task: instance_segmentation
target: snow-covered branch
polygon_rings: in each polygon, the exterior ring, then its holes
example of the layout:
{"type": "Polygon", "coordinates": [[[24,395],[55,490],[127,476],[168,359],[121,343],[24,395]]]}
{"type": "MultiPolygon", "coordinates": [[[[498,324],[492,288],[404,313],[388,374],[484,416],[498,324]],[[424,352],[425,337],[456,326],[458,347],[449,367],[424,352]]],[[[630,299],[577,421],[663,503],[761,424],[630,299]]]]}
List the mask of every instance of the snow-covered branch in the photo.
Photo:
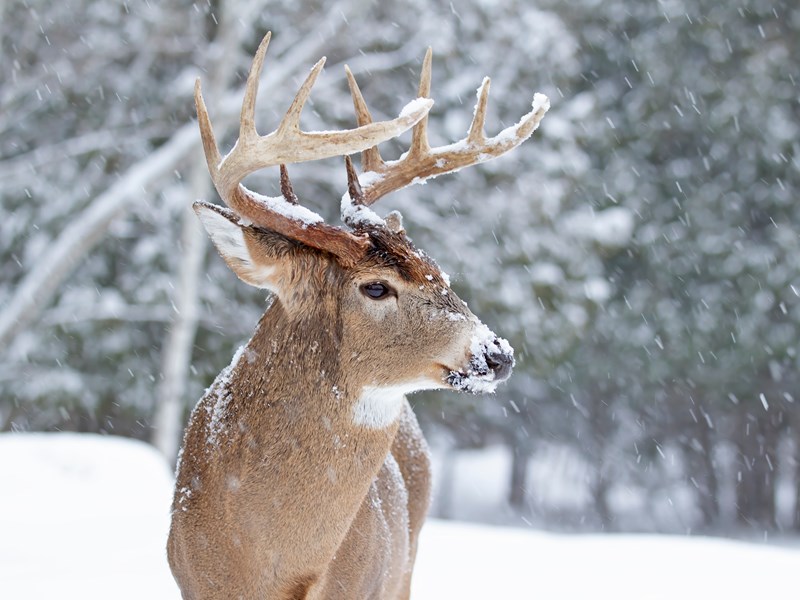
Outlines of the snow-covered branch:
{"type": "MultiPolygon", "coordinates": [[[[43,307],[49,303],[62,281],[76,268],[80,261],[102,238],[113,220],[126,212],[132,202],[160,179],[175,170],[193,148],[199,145],[196,123],[192,122],[182,125],[171,138],[146,158],[132,166],[110,187],[98,196],[63,229],[16,288],[10,300],[0,311],[0,346],[9,344],[16,334],[36,319],[43,307]]],[[[330,21],[324,20],[302,40],[294,44],[267,72],[264,88],[279,87],[289,77],[295,75],[300,68],[314,59],[328,40],[339,32],[345,21],[341,18],[330,21]]],[[[238,89],[222,98],[218,106],[220,130],[224,130],[238,114],[242,93],[238,89]]],[[[339,15],[349,13],[348,2],[342,2],[331,13],[339,15]]]]}
{"type": "Polygon", "coordinates": [[[128,143],[152,137],[162,130],[161,126],[135,127],[112,130],[94,131],[68,139],[59,141],[48,145],[40,146],[31,151],[0,161],[0,179],[18,176],[29,173],[46,164],[53,164],[67,159],[85,154],[104,151],[113,148],[123,147],[128,143]]]}
{"type": "Polygon", "coordinates": [[[10,301],[0,313],[0,345],[7,345],[14,335],[33,321],[52,297],[59,285],[77,265],[81,258],[101,240],[110,224],[115,218],[124,213],[132,202],[160,178],[172,172],[197,142],[197,132],[193,123],[187,123],[181,127],[173,137],[149,156],[132,167],[111,187],[99,196],[67,225],[17,287],[10,301]]]}

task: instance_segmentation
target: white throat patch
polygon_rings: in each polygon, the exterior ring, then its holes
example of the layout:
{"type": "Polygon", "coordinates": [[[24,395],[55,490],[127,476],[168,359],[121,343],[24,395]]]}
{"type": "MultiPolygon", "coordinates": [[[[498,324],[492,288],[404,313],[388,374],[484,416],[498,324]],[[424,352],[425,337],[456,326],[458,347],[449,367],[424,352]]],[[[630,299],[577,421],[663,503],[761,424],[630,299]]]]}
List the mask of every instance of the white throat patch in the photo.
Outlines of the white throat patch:
{"type": "Polygon", "coordinates": [[[383,429],[394,423],[399,417],[402,411],[406,394],[422,390],[440,388],[444,385],[427,378],[422,378],[410,382],[388,386],[364,386],[361,394],[354,407],[353,419],[355,424],[364,426],[374,429],[383,429]]]}

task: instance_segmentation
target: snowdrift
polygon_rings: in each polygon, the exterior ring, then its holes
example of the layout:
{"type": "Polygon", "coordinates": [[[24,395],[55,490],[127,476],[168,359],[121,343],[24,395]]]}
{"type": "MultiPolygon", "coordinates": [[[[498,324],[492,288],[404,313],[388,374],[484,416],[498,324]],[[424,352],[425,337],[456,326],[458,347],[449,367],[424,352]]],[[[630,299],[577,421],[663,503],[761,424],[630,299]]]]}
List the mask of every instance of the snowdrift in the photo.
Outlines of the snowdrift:
{"type": "MultiPolygon", "coordinates": [[[[150,446],[126,439],[82,434],[0,434],[0,596],[11,599],[179,599],[179,594],[167,566],[165,548],[173,477],[162,459],[150,446]]],[[[796,578],[800,568],[800,550],[796,547],[778,547],[714,539],[623,535],[570,536],[431,520],[424,529],[414,582],[414,600],[520,598],[563,599],[597,597],[618,600],[716,598],[730,600],[766,597],[773,600],[797,598],[796,578]]]]}

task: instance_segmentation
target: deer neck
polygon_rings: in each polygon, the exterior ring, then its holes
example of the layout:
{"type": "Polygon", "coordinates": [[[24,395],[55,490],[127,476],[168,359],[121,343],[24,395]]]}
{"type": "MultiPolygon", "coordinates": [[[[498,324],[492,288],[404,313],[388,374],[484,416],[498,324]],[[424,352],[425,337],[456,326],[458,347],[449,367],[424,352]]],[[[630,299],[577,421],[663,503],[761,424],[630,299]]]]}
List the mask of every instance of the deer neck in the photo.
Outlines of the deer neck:
{"type": "Polygon", "coordinates": [[[337,320],[317,311],[302,319],[291,319],[280,300],[276,300],[261,318],[254,334],[240,355],[230,376],[229,387],[234,397],[250,398],[263,408],[274,406],[278,403],[290,404],[313,410],[314,405],[321,403],[336,413],[337,405],[329,406],[336,397],[342,378],[336,345],[340,336],[337,320]]]}
{"type": "Polygon", "coordinates": [[[285,535],[274,535],[275,539],[295,539],[294,547],[316,555],[321,564],[329,560],[344,537],[390,449],[397,430],[397,421],[380,428],[365,426],[354,419],[354,409],[364,388],[344,378],[339,362],[341,326],[334,315],[314,314],[307,323],[290,319],[280,301],[276,300],[262,318],[254,335],[231,367],[230,375],[221,381],[223,396],[227,398],[226,435],[219,438],[221,456],[219,475],[254,500],[241,505],[251,512],[245,520],[259,519],[267,531],[285,530],[285,535]]]}

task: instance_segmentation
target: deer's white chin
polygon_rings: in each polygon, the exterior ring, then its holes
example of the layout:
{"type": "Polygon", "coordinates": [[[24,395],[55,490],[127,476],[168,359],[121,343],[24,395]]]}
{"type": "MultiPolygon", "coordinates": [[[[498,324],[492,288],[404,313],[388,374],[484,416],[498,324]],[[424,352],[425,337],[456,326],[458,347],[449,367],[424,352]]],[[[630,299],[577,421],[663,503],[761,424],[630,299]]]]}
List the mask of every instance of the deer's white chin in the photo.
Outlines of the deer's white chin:
{"type": "Polygon", "coordinates": [[[406,395],[418,391],[442,388],[443,384],[426,377],[404,383],[382,386],[363,386],[361,395],[356,402],[354,407],[353,418],[354,423],[373,429],[384,429],[397,421],[401,414],[406,395]]]}
{"type": "Polygon", "coordinates": [[[503,380],[497,380],[492,372],[486,373],[477,373],[470,371],[467,374],[459,371],[451,371],[447,378],[447,382],[452,389],[477,395],[487,393],[493,393],[497,387],[503,380]]]}

